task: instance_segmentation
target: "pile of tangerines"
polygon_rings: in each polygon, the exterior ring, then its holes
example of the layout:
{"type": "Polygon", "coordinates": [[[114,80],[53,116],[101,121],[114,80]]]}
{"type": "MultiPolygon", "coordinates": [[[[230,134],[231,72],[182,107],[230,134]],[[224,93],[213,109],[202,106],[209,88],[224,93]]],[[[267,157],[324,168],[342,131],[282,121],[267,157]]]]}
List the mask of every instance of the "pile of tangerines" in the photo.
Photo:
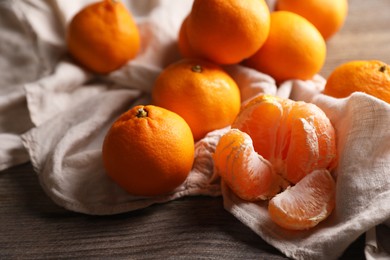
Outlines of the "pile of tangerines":
{"type": "MultiPolygon", "coordinates": [[[[194,160],[194,143],[213,130],[230,127],[220,139],[213,155],[214,168],[226,185],[240,198],[248,201],[267,200],[270,218],[283,228],[300,230],[313,227],[328,216],[335,206],[335,179],[331,172],[336,166],[337,162],[335,130],[325,113],[313,104],[267,95],[260,95],[242,105],[238,85],[221,66],[233,64],[241,64],[272,76],[277,83],[292,79],[309,80],[322,69],[326,56],[326,40],[340,30],[347,15],[347,0],[310,0],[304,1],[278,0],[272,12],[264,0],[194,0],[191,11],[183,21],[177,39],[178,47],[183,59],[170,65],[161,72],[152,89],[152,103],[133,107],[118,118],[106,135],[102,149],[102,156],[106,172],[112,179],[131,194],[138,196],[158,196],[172,192],[187,179],[194,160]]],[[[138,55],[141,44],[138,29],[130,13],[119,1],[105,0],[85,7],[72,20],[68,27],[67,40],[69,52],[78,63],[95,73],[106,74],[119,68],[138,55]]],[[[363,91],[390,103],[390,66],[378,61],[353,61],[336,68],[327,81],[324,93],[336,97],[345,97],[356,91],[363,91]]]]}

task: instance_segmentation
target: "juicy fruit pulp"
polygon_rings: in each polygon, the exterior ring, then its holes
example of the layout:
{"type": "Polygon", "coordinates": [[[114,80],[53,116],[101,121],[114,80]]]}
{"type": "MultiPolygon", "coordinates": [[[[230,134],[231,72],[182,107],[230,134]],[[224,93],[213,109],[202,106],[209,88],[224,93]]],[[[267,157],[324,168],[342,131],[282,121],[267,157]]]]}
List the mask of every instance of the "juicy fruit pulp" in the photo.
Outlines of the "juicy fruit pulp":
{"type": "Polygon", "coordinates": [[[252,140],[249,135],[237,129],[232,129],[220,139],[213,157],[215,166],[217,171],[226,182],[229,187],[241,198],[250,201],[255,201],[261,199],[266,199],[270,198],[280,191],[286,182],[278,175],[275,172],[271,164],[260,155],[254,151],[252,140]]]}
{"type": "MultiPolygon", "coordinates": [[[[227,184],[240,198],[251,201],[273,198],[278,192],[282,191],[283,197],[291,197],[291,208],[299,210],[302,206],[302,199],[296,199],[300,193],[302,197],[308,196],[308,200],[312,203],[327,208],[330,213],[333,208],[332,200],[323,200],[317,199],[310,195],[313,187],[319,191],[330,195],[334,193],[334,185],[329,189],[316,179],[316,171],[327,171],[335,166],[336,153],[335,132],[329,120],[321,109],[314,105],[302,102],[296,102],[267,95],[262,95],[252,100],[244,106],[232,125],[232,129],[222,136],[217,146],[213,157],[215,170],[227,184]],[[305,185],[300,183],[315,178],[314,186],[306,190],[305,185]],[[297,184],[293,188],[283,191],[287,186],[297,184]]],[[[310,228],[314,224],[309,221],[301,223],[298,217],[292,217],[292,222],[296,221],[297,229],[310,228]]],[[[314,208],[302,213],[302,220],[317,214],[314,208]]],[[[316,224],[330,214],[319,214],[316,224]]],[[[277,204],[277,208],[283,209],[281,205],[277,204]]],[[[291,223],[290,227],[294,228],[291,223]]]]}
{"type": "Polygon", "coordinates": [[[329,120],[323,111],[315,105],[307,103],[267,96],[260,96],[247,104],[242,110],[232,125],[232,128],[237,128],[251,136],[256,151],[272,164],[276,172],[289,182],[294,184],[301,180],[304,176],[317,169],[332,167],[336,156],[335,132],[329,120]]]}
{"type": "Polygon", "coordinates": [[[293,230],[299,230],[311,228],[330,215],[335,205],[335,182],[330,174],[327,170],[321,169],[323,170],[317,170],[303,178],[301,181],[294,186],[277,195],[270,200],[268,208],[271,219],[280,226],[293,230]]]}

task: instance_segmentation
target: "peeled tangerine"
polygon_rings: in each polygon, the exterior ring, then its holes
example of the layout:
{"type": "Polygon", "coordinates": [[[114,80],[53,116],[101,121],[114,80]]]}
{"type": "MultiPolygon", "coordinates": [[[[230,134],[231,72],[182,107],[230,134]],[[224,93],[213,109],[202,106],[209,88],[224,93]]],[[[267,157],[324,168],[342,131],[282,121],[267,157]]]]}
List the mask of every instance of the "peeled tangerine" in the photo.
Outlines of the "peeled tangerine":
{"type": "Polygon", "coordinates": [[[314,226],[328,216],[334,208],[335,188],[335,182],[329,172],[335,165],[336,157],[335,131],[330,121],[322,110],[313,104],[302,102],[297,102],[268,95],[260,95],[243,106],[232,127],[219,141],[214,156],[214,163],[216,171],[237,196],[245,200],[252,201],[270,199],[269,206],[269,212],[271,219],[281,226],[290,229],[306,229],[314,226]]]}

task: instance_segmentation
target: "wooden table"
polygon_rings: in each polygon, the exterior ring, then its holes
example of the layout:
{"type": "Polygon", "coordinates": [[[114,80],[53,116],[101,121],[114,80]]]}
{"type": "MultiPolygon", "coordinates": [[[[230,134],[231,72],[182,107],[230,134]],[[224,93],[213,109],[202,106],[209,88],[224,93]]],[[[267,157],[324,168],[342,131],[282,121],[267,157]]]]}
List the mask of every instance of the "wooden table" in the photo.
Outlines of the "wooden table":
{"type": "MultiPolygon", "coordinates": [[[[189,197],[137,211],[119,215],[102,217],[85,215],[71,212],[59,207],[48,198],[41,188],[31,165],[28,163],[0,172],[0,259],[29,259],[44,258],[48,259],[69,258],[116,258],[137,259],[141,258],[164,259],[189,258],[238,259],[285,259],[280,252],[265,242],[225,210],[222,205],[222,198],[199,197],[189,197]]],[[[335,67],[343,62],[354,59],[380,59],[390,64],[390,0],[350,0],[349,16],[342,30],[328,42],[327,60],[321,74],[326,77],[335,67]]],[[[363,234],[345,252],[341,259],[364,259],[364,247],[365,239],[363,234]]]]}

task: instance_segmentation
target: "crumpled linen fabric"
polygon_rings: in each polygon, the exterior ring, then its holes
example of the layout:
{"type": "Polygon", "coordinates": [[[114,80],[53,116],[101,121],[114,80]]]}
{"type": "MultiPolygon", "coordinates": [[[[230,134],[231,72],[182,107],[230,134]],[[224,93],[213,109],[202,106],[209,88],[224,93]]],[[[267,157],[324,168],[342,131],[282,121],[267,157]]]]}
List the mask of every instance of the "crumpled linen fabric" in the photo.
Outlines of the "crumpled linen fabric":
{"type": "Polygon", "coordinates": [[[384,223],[390,219],[390,133],[389,128],[390,108],[388,104],[360,92],[344,99],[336,99],[320,94],[326,81],[319,75],[308,81],[291,80],[277,86],[271,77],[240,65],[233,65],[224,67],[239,85],[243,102],[260,93],[266,93],[314,103],[324,110],[335,126],[338,138],[339,165],[336,170],[337,180],[337,198],[336,209],[330,217],[313,229],[302,232],[291,232],[281,229],[268,219],[265,202],[253,203],[243,201],[236,197],[213,172],[212,154],[219,139],[228,128],[216,130],[196,143],[195,162],[187,180],[170,195],[147,198],[130,196],[121,189],[106,176],[101,162],[101,145],[108,128],[119,115],[134,105],[150,103],[150,92],[155,79],[164,67],[180,58],[176,43],[176,38],[181,22],[191,9],[192,0],[131,0],[123,1],[134,16],[141,33],[142,49],[138,56],[120,69],[105,76],[95,76],[74,63],[66,53],[65,35],[66,26],[77,11],[93,1],[89,0],[78,1],[54,0],[38,1],[0,1],[0,11],[13,19],[0,19],[0,25],[13,30],[0,33],[0,39],[9,39],[8,43],[1,40],[0,50],[6,54],[0,60],[0,68],[13,67],[12,71],[6,74],[1,69],[0,110],[0,170],[30,160],[42,187],[53,201],[66,209],[87,214],[108,215],[140,209],[156,203],[163,203],[185,196],[198,195],[223,196],[225,209],[288,257],[299,259],[336,259],[357,237],[366,232],[367,243],[365,252],[367,259],[378,259],[389,256],[389,243],[384,239],[390,230],[384,223]],[[15,48],[23,50],[18,57],[14,57],[15,48]]]}

